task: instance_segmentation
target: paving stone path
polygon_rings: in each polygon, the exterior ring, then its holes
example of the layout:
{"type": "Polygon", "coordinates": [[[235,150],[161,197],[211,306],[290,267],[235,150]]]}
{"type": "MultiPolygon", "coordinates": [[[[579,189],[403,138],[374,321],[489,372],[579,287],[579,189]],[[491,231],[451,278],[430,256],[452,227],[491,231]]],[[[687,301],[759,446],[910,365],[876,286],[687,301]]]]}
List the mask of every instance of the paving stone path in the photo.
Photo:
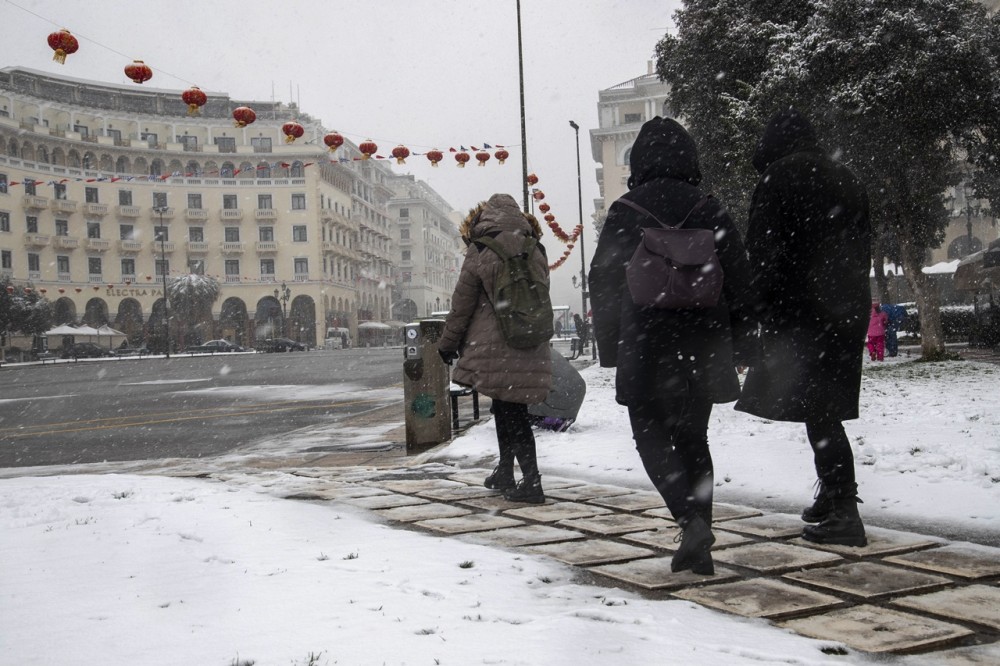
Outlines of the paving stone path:
{"type": "Polygon", "coordinates": [[[714,515],[716,576],[706,577],[687,572],[671,573],[669,564],[679,530],[656,493],[545,476],[547,501],[541,505],[514,504],[482,486],[487,469],[459,469],[436,463],[378,469],[373,467],[301,468],[292,473],[313,478],[308,490],[289,496],[293,499],[335,501],[370,511],[381,520],[402,527],[546,556],[578,568],[589,581],[630,589],[651,598],[678,598],[744,617],[766,619],[805,636],[839,642],[854,649],[873,654],[932,653],[932,664],[996,664],[1000,643],[1000,550],[874,527],[868,528],[869,546],[861,548],[816,545],[800,538],[802,523],[795,515],[767,513],[745,505],[715,504],[714,515]]]}

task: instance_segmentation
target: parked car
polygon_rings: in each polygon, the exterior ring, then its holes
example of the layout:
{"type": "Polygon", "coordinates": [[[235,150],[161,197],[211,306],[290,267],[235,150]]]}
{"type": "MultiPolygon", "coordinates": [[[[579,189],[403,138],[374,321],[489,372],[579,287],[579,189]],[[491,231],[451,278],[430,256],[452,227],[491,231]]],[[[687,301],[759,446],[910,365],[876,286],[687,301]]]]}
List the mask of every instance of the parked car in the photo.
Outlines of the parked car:
{"type": "Polygon", "coordinates": [[[70,358],[94,358],[115,357],[115,353],[93,342],[79,342],[71,345],[63,349],[61,357],[65,359],[70,358]]]}
{"type": "Polygon", "coordinates": [[[307,351],[308,347],[304,344],[287,338],[275,338],[266,340],[259,346],[259,350],[267,353],[278,352],[303,351],[307,351]]]}
{"type": "Polygon", "coordinates": [[[243,347],[223,339],[212,340],[200,345],[186,347],[185,351],[189,353],[217,353],[240,352],[246,351],[243,347]]]}

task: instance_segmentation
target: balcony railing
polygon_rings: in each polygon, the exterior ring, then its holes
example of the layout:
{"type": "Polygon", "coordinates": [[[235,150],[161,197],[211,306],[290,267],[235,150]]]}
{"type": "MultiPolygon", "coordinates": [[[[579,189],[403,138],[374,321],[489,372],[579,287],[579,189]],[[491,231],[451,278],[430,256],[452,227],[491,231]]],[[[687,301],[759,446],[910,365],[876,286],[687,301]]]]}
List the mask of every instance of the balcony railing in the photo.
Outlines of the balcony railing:
{"type": "Polygon", "coordinates": [[[260,282],[267,282],[272,283],[277,282],[275,274],[266,274],[260,276],[260,282]]]}
{"type": "Polygon", "coordinates": [[[155,240],[151,242],[151,247],[154,252],[173,252],[175,249],[175,243],[172,241],[162,241],[155,240]]]}
{"type": "Polygon", "coordinates": [[[242,242],[222,242],[221,247],[222,252],[228,254],[241,253],[245,251],[245,244],[242,242]]]}
{"type": "Polygon", "coordinates": [[[109,240],[97,238],[88,238],[85,242],[86,249],[101,252],[107,251],[110,247],[111,243],[109,240]]]}
{"type": "Polygon", "coordinates": [[[128,253],[132,252],[140,252],[143,246],[142,242],[134,240],[119,240],[119,251],[128,253]]]}
{"type": "Polygon", "coordinates": [[[39,247],[50,245],[50,236],[34,233],[26,233],[24,237],[24,243],[26,246],[39,247]]]}
{"type": "Polygon", "coordinates": [[[124,272],[121,276],[121,282],[127,286],[136,283],[136,274],[124,274],[124,272]]]}
{"type": "Polygon", "coordinates": [[[255,218],[258,220],[273,220],[277,219],[277,211],[274,209],[256,209],[255,212],[255,218]]]}
{"type": "Polygon", "coordinates": [[[305,282],[309,281],[309,273],[298,273],[294,275],[293,280],[296,282],[305,282]]]}
{"type": "Polygon", "coordinates": [[[241,282],[241,276],[237,275],[225,275],[225,283],[237,283],[241,282]]]}
{"type": "Polygon", "coordinates": [[[200,241],[187,241],[187,247],[188,251],[194,253],[207,253],[209,250],[209,243],[200,241]]]}
{"type": "Polygon", "coordinates": [[[27,209],[43,209],[48,207],[48,198],[34,195],[24,195],[22,199],[23,207],[27,209]]]}
{"type": "Polygon", "coordinates": [[[257,252],[263,253],[276,252],[278,248],[277,247],[277,242],[273,241],[258,241],[256,244],[256,248],[257,252]]]}
{"type": "Polygon", "coordinates": [[[72,213],[76,211],[78,202],[70,200],[53,199],[50,204],[51,210],[57,212],[72,213]]]}
{"type": "Polygon", "coordinates": [[[79,239],[75,237],[57,235],[53,239],[53,246],[57,248],[68,249],[74,249],[79,247],[79,239]]]}
{"type": "MultiPolygon", "coordinates": [[[[71,282],[71,274],[68,272],[58,272],[57,277],[58,281],[63,282],[71,282]]],[[[79,292],[80,290],[78,287],[77,291],[79,292]]]]}
{"type": "Polygon", "coordinates": [[[222,209],[220,213],[221,219],[226,220],[241,220],[243,217],[243,210],[239,208],[235,208],[233,209],[222,209]]]}
{"type": "Polygon", "coordinates": [[[98,216],[106,216],[110,207],[106,204],[86,202],[82,206],[82,210],[85,215],[98,216]]]}
{"type": "Polygon", "coordinates": [[[154,207],[151,209],[154,219],[160,220],[158,219],[168,220],[173,219],[175,214],[175,209],[172,207],[154,207]]]}
{"type": "Polygon", "coordinates": [[[139,217],[141,214],[141,209],[139,206],[127,205],[119,205],[117,208],[117,213],[120,217],[135,218],[139,217]]]}
{"type": "Polygon", "coordinates": [[[90,274],[88,277],[88,282],[91,284],[99,284],[104,282],[103,275],[101,274],[90,274]]]}
{"type": "Polygon", "coordinates": [[[208,211],[203,209],[186,208],[184,212],[185,219],[192,221],[203,221],[208,219],[208,211]]]}

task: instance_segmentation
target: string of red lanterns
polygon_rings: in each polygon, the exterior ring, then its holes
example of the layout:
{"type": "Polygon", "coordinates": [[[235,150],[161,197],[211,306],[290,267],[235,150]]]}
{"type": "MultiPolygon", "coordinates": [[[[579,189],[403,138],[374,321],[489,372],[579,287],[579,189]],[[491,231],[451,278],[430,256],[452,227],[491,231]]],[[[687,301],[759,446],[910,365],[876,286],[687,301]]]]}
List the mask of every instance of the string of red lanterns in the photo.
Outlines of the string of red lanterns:
{"type": "Polygon", "coordinates": [[[544,201],[545,195],[543,191],[532,186],[538,185],[539,179],[536,174],[532,173],[526,177],[527,184],[533,187],[532,192],[533,199],[540,202],[538,209],[543,215],[543,219],[556,238],[566,245],[566,249],[556,261],[549,266],[549,270],[555,270],[565,263],[571,254],[576,242],[583,232],[583,224],[578,224],[574,226],[572,234],[567,234],[556,221],[555,215],[551,213],[551,206],[544,201]]]}

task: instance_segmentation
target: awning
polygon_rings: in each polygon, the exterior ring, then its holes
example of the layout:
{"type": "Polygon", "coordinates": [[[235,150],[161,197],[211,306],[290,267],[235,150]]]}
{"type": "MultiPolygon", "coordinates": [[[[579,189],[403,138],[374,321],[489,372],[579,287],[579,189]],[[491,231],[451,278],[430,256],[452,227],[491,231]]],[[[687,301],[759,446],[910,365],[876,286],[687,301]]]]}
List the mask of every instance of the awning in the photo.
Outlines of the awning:
{"type": "Polygon", "coordinates": [[[69,335],[75,335],[80,334],[77,329],[66,324],[62,324],[51,329],[45,332],[44,335],[48,336],[69,335]]]}
{"type": "Polygon", "coordinates": [[[370,321],[359,324],[358,329],[361,330],[392,330],[393,327],[386,324],[379,322],[370,321]]]}

